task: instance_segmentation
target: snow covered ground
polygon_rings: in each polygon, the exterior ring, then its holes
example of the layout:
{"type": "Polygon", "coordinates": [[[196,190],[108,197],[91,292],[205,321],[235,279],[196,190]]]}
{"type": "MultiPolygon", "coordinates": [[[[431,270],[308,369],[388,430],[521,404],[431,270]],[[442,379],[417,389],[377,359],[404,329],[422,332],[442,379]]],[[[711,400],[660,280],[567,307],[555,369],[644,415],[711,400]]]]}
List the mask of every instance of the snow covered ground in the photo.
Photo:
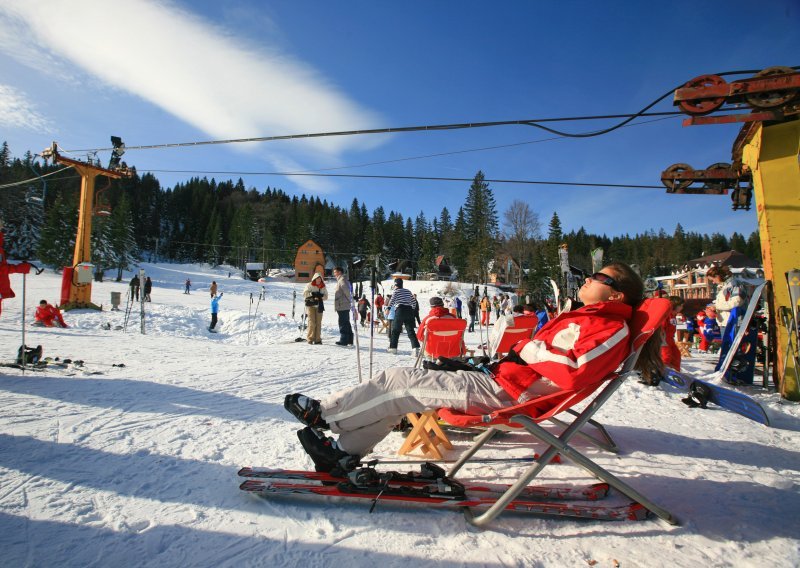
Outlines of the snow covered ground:
{"type": "MultiPolygon", "coordinates": [[[[383,502],[369,515],[369,503],[257,498],[239,491],[236,470],[243,465],[310,468],[294,432],[300,427],[282,408],[283,395],[294,391],[318,395],[357,383],[356,350],[334,346],[338,331],[331,301],[323,322],[323,346],[293,342],[300,334],[292,316],[292,292],[302,286],[286,282],[266,282],[266,300],[257,303],[263,285],[227,275],[229,270],[190,265],[142,265],[154,281],[153,304],[147,304],[146,334],[140,334],[137,313],[123,332],[124,312],[108,311],[111,290],[127,293],[126,282],[94,283],[92,299],[106,306],[103,312],[77,311],[66,313],[69,329],[28,328],[28,345],[43,345],[46,356],[83,360],[85,365],[35,372],[0,367],[0,546],[4,566],[392,566],[423,565],[486,566],[800,566],[800,408],[758,388],[750,392],[766,407],[775,427],[769,428],[718,408],[688,409],[677,393],[628,381],[597,415],[624,449],[620,457],[587,449],[587,453],[682,519],[678,528],[654,519],[642,522],[593,522],[506,514],[488,530],[474,529],[459,512],[404,507],[383,502]],[[218,281],[222,297],[219,334],[208,334],[208,284],[218,281]],[[190,296],[182,293],[187,276],[195,286],[190,296]]],[[[11,276],[17,298],[4,301],[0,318],[0,359],[12,360],[21,341],[22,276],[11,276]]],[[[61,277],[50,272],[27,278],[28,323],[40,298],[57,303],[61,277]]],[[[400,355],[386,354],[387,336],[376,335],[373,368],[414,364],[407,338],[400,338],[400,355]]],[[[506,482],[521,470],[516,465],[496,464],[465,467],[464,478],[506,482]]],[[[528,435],[507,434],[494,445],[501,456],[525,456],[528,435]]],[[[546,482],[589,482],[583,471],[567,464],[548,467],[546,482]]],[[[411,282],[423,303],[443,287],[442,283],[411,282]]],[[[401,434],[393,434],[376,449],[377,455],[392,456],[401,443],[401,434]]],[[[703,374],[713,367],[708,356],[686,360],[686,369],[703,374]]],[[[363,329],[360,360],[366,375],[369,364],[363,329]]],[[[465,436],[453,436],[457,454],[470,442],[465,436]]],[[[468,346],[480,343],[477,333],[467,335],[468,346]]]]}

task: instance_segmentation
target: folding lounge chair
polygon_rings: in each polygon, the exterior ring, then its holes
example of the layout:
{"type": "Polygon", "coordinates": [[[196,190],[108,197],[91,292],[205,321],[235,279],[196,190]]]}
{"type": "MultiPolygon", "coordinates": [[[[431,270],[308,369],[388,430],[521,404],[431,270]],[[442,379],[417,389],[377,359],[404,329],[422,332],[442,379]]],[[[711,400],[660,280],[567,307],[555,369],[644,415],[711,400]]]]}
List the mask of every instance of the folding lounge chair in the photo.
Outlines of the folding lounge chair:
{"type": "MultiPolygon", "coordinates": [[[[508,353],[515,343],[523,339],[531,339],[536,331],[539,321],[537,316],[533,315],[518,316],[513,319],[513,326],[505,328],[497,347],[491,355],[499,358],[508,353]]],[[[612,452],[617,453],[619,448],[602,424],[592,419],[587,422],[596,429],[597,435],[582,430],[578,434],[590,443],[602,449],[612,452]]],[[[548,420],[565,428],[568,424],[552,415],[548,420]]],[[[576,416],[577,413],[568,408],[564,410],[576,416]]]]}
{"type": "Polygon", "coordinates": [[[498,356],[506,354],[510,351],[511,347],[519,341],[525,339],[531,339],[538,325],[538,317],[534,315],[518,316],[513,318],[513,324],[505,329],[501,338],[493,354],[498,356]]]}
{"type": "MultiPolygon", "coordinates": [[[[433,359],[441,356],[448,357],[455,357],[463,355],[465,351],[463,338],[467,323],[465,319],[445,317],[427,320],[424,338],[415,367],[419,367],[424,355],[433,359]]],[[[443,456],[439,448],[452,449],[452,445],[438,423],[439,416],[435,410],[429,410],[420,414],[408,412],[407,417],[412,425],[412,429],[398,451],[399,456],[407,454],[419,447],[424,455],[431,459],[442,460],[443,456]]]]}
{"type": "Polygon", "coordinates": [[[618,371],[578,390],[558,392],[485,415],[469,415],[450,409],[440,409],[439,413],[447,422],[465,426],[481,424],[489,427],[460,458],[448,472],[448,476],[454,477],[464,464],[487,442],[498,432],[494,425],[511,422],[520,425],[536,438],[549,446],[542,454],[502,496],[495,504],[479,516],[474,516],[469,509],[464,510],[469,522],[482,528],[498,516],[551,461],[559,453],[670,524],[679,524],[677,518],[626,483],[570,446],[569,442],[614,393],[628,376],[637,374],[633,369],[643,346],[647,339],[661,327],[670,310],[670,302],[665,299],[647,299],[635,310],[630,325],[632,341],[631,352],[618,371]],[[556,436],[541,427],[539,423],[550,418],[593,395],[590,403],[560,435],[556,436]]]}
{"type": "Polygon", "coordinates": [[[441,356],[448,357],[456,357],[464,355],[465,347],[463,338],[467,323],[466,320],[458,318],[443,317],[427,320],[423,342],[415,366],[419,367],[424,356],[433,359],[441,356]]]}

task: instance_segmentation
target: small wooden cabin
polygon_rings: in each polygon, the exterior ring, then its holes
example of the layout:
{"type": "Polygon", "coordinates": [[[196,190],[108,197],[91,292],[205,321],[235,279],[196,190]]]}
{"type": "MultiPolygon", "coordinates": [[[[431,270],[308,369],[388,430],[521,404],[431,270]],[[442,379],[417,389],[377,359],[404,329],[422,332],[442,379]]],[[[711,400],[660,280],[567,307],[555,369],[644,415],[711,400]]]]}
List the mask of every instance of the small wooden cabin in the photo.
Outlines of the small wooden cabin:
{"type": "Polygon", "coordinates": [[[325,258],[324,251],[313,240],[309,240],[299,248],[295,258],[294,266],[295,268],[295,282],[309,282],[316,271],[324,277],[325,273],[325,258]]]}

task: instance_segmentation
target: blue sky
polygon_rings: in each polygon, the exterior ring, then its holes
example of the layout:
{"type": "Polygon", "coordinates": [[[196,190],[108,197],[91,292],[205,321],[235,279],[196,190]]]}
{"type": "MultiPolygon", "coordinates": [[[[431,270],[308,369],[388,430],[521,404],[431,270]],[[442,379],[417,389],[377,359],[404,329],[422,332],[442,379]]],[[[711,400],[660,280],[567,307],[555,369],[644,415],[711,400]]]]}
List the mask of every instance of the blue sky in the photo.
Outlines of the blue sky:
{"type": "MultiPolygon", "coordinates": [[[[108,147],[110,134],[120,136],[128,146],[359,129],[635,112],[674,87],[702,74],[800,64],[800,5],[796,0],[680,2],[369,2],[233,1],[197,2],[0,0],[0,139],[8,141],[14,155],[40,151],[55,141],[66,150],[108,147]]],[[[331,173],[472,178],[479,169],[489,178],[658,185],[661,170],[679,161],[699,168],[729,160],[737,125],[681,127],[681,118],[669,118],[589,139],[559,139],[532,127],[520,126],[130,151],[122,158],[142,172],[152,170],[166,187],[198,173],[170,173],[162,170],[253,172],[311,171],[337,167],[331,173]],[[496,145],[504,148],[464,152],[496,145]]],[[[727,196],[669,196],[661,189],[604,189],[492,184],[500,215],[515,198],[528,202],[545,225],[556,210],[564,227],[611,235],[663,228],[671,232],[678,221],[694,232],[751,233],[757,224],[754,212],[732,211],[727,196]]],[[[455,214],[465,197],[469,183],[244,175],[215,173],[217,180],[242,177],[249,188],[279,187],[291,194],[306,193],[348,207],[355,196],[371,210],[380,205],[412,217],[423,211],[429,219],[446,206],[455,214]]],[[[599,129],[611,122],[560,123],[563,129],[576,132],[599,129]]],[[[670,98],[652,110],[673,110],[670,98]]]]}

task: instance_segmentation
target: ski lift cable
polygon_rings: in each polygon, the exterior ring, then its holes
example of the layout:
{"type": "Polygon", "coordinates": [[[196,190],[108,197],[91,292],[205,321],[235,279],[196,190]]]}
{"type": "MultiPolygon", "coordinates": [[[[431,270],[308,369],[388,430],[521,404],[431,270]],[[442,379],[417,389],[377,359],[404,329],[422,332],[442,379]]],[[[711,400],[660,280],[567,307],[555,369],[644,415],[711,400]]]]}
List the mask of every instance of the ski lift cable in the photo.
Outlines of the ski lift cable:
{"type": "MultiPolygon", "coordinates": [[[[63,172],[65,170],[70,169],[70,165],[66,167],[62,168],[44,175],[16,182],[5,184],[0,185],[0,189],[3,189],[23,185],[28,184],[32,182],[39,181],[44,178],[63,172]]],[[[69,176],[72,177],[80,177],[78,176],[69,176]]]]}
{"type": "MultiPolygon", "coordinates": [[[[374,129],[295,134],[244,138],[128,146],[125,150],[135,150],[154,149],[251,142],[262,142],[293,139],[406,132],[450,130],[515,125],[526,125],[542,129],[562,137],[583,138],[598,136],[609,133],[626,125],[637,118],[645,116],[658,116],[682,114],[677,111],[657,113],[648,113],[650,109],[674,93],[676,89],[684,86],[681,84],[669,90],[636,113],[626,114],[580,116],[566,117],[529,119],[502,121],[427,125],[374,129]],[[569,133],[544,126],[539,123],[607,119],[624,118],[620,123],[604,129],[581,133],[569,133]]],[[[741,70],[715,73],[715,75],[721,76],[759,73],[761,70],[741,70]]],[[[114,148],[91,148],[91,149],[70,150],[75,153],[109,151],[114,148]]],[[[792,69],[800,69],[800,66],[793,66],[792,69]]]]}
{"type": "MultiPolygon", "coordinates": [[[[516,147],[565,139],[560,136],[551,136],[546,138],[484,147],[465,149],[415,156],[384,160],[380,161],[358,164],[326,168],[322,168],[298,171],[298,173],[311,173],[333,171],[394,163],[424,159],[492,150],[516,147]]],[[[680,118],[680,115],[670,115],[652,120],[629,124],[624,128],[644,125],[669,119],[680,118]]]]}
{"type": "MultiPolygon", "coordinates": [[[[646,116],[676,116],[684,114],[678,111],[649,113],[645,111],[662,100],[674,91],[671,91],[649,105],[643,110],[636,113],[547,118],[500,121],[425,125],[354,130],[279,135],[244,138],[182,142],[144,145],[126,146],[126,150],[144,150],[239,143],[266,142],[297,139],[375,134],[385,134],[407,132],[436,131],[519,125],[535,126],[541,122],[551,122],[597,120],[619,118],[626,118],[623,122],[610,129],[616,129],[639,117],[646,116]]],[[[610,130],[597,131],[577,134],[564,133],[551,129],[546,129],[562,136],[573,136],[578,137],[595,136],[610,130]]],[[[64,150],[72,153],[80,153],[109,151],[113,149],[108,147],[70,150],[64,150]]]]}
{"type": "MultiPolygon", "coordinates": [[[[472,182],[475,178],[423,176],[348,174],[297,172],[242,171],[216,170],[188,170],[154,169],[140,168],[140,171],[155,173],[171,173],[217,175],[248,175],[330,177],[364,179],[384,179],[459,182],[472,182]]],[[[557,181],[510,179],[493,179],[485,178],[483,182],[490,183],[568,186],[585,187],[602,187],[640,189],[663,189],[664,185],[619,184],[557,181]]]]}

